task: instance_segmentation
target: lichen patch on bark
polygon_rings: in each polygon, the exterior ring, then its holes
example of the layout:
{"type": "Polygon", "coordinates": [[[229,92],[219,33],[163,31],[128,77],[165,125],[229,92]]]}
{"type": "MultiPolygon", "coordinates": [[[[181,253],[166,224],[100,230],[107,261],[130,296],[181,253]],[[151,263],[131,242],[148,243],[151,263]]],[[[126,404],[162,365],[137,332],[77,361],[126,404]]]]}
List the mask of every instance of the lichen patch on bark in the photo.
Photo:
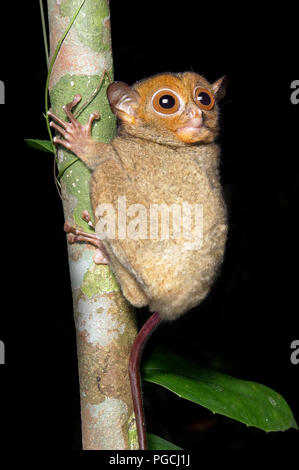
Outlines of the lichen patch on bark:
{"type": "Polygon", "coordinates": [[[128,413],[127,406],[120,400],[110,398],[106,398],[102,403],[95,405],[88,404],[85,409],[84,430],[84,441],[83,445],[86,450],[94,450],[98,449],[105,450],[120,449],[118,450],[126,449],[125,427],[127,423],[128,413]],[[110,426],[112,422],[114,426],[110,426]]]}
{"type": "MultiPolygon", "coordinates": [[[[66,74],[81,75],[93,75],[98,74],[104,69],[111,70],[112,66],[112,58],[109,52],[110,46],[110,28],[104,23],[95,16],[98,12],[89,11],[90,7],[94,11],[94,2],[86,2],[72,26],[59,51],[50,80],[49,87],[49,91],[58,82],[60,78],[66,74]],[[100,48],[98,44],[102,44],[100,48]],[[103,44],[102,39],[105,40],[103,44]]],[[[63,35],[81,1],[76,2],[67,0],[60,5],[56,4],[54,7],[54,12],[55,20],[51,26],[50,49],[53,53],[57,44],[63,35]]],[[[107,5],[105,1],[100,0],[97,5],[101,8],[103,3],[107,5]]],[[[106,15],[109,14],[109,7],[106,15]]]]}
{"type": "MultiPolygon", "coordinates": [[[[81,42],[86,45],[94,51],[103,53],[105,51],[110,52],[111,48],[110,19],[109,4],[106,0],[99,0],[96,2],[85,2],[81,10],[81,14],[78,19],[75,25],[74,24],[81,42]]],[[[62,16],[72,17],[79,6],[82,0],[65,0],[61,5],[60,11],[62,16]]]]}
{"type": "Polygon", "coordinates": [[[107,265],[97,265],[93,262],[89,269],[85,274],[82,284],[81,289],[84,294],[90,298],[99,292],[99,290],[104,293],[105,292],[118,292],[120,289],[116,281],[114,276],[107,265]]]}
{"type": "MultiPolygon", "coordinates": [[[[88,271],[89,267],[93,264],[93,256],[94,250],[82,250],[81,248],[80,253],[81,256],[75,259],[70,255],[69,262],[69,266],[71,279],[72,289],[76,289],[80,288],[83,281],[84,277],[88,271]]],[[[77,247],[73,247],[72,252],[78,252],[77,247]]]]}
{"type": "Polygon", "coordinates": [[[129,446],[128,446],[130,450],[136,450],[139,448],[138,445],[138,438],[136,426],[136,421],[134,413],[132,413],[128,420],[128,442],[129,446]]]}
{"type": "Polygon", "coordinates": [[[107,346],[113,339],[117,339],[119,335],[124,333],[125,327],[124,323],[120,324],[113,318],[109,312],[112,302],[107,296],[96,295],[91,299],[79,299],[77,310],[79,314],[77,320],[77,329],[79,332],[84,331],[86,332],[88,342],[103,347],[107,346]]]}

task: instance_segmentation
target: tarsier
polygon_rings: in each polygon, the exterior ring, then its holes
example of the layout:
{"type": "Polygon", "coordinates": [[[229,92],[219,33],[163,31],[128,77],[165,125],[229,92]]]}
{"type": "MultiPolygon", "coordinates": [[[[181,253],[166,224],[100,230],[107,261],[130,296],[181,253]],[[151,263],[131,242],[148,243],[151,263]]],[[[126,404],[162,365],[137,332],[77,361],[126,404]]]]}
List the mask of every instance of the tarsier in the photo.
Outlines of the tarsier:
{"type": "MultiPolygon", "coordinates": [[[[139,366],[142,349],[151,332],[162,320],[173,320],[200,303],[207,295],[223,258],[227,232],[226,211],[219,178],[219,149],[215,142],[218,129],[218,115],[217,102],[225,95],[225,80],[222,78],[211,84],[199,74],[186,72],[177,74],[165,73],[138,82],[131,87],[122,82],[114,82],[107,88],[107,95],[112,110],[120,120],[117,136],[108,144],[94,141],[91,136],[92,122],[99,117],[99,113],[91,113],[87,124],[81,125],[74,117],[71,110],[82,98],[77,94],[71,102],[63,107],[70,122],[65,122],[49,111],[49,115],[55,120],[50,123],[64,138],[55,137],[54,142],[73,152],[93,171],[90,184],[90,196],[95,219],[95,234],[88,234],[65,223],[69,242],[87,241],[97,247],[94,258],[95,263],[108,263],[116,277],[127,300],[136,307],[148,306],[152,314],[139,333],[133,345],[129,365],[129,373],[140,449],[146,449],[146,438],[139,371],[139,366]],[[150,220],[155,227],[147,226],[142,236],[128,236],[122,226],[122,233],[103,233],[101,219],[104,215],[102,204],[112,204],[117,215],[120,195],[129,207],[134,207],[135,215],[138,208],[145,210],[148,218],[155,208],[167,206],[172,217],[171,233],[163,233],[163,221],[161,215],[150,220]],[[200,238],[196,220],[187,220],[183,208],[201,208],[200,238]],[[184,226],[187,222],[188,228],[187,234],[184,226]]],[[[85,211],[82,217],[91,224],[89,214],[85,211]]]]}

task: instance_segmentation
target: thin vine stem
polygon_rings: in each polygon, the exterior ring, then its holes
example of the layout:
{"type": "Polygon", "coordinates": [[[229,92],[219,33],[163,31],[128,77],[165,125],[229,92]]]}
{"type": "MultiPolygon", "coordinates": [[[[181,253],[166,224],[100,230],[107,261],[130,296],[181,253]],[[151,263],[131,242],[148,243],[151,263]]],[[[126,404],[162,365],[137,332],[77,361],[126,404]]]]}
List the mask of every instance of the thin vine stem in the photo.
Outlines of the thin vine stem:
{"type": "Polygon", "coordinates": [[[43,0],[39,0],[40,8],[41,19],[42,25],[43,36],[45,52],[47,65],[48,65],[49,61],[49,53],[47,37],[47,32],[46,28],[44,11],[43,6],[43,0]]]}
{"type": "Polygon", "coordinates": [[[77,118],[83,111],[93,100],[96,97],[102,86],[106,75],[107,75],[110,84],[112,82],[111,78],[107,70],[105,69],[104,71],[101,79],[98,86],[96,88],[90,95],[86,101],[81,105],[79,109],[78,108],[74,114],[74,117],[77,118]]]}
{"type": "Polygon", "coordinates": [[[59,181],[67,169],[77,161],[79,161],[79,159],[80,158],[76,157],[75,158],[65,165],[60,171],[57,176],[57,180],[59,181]]]}

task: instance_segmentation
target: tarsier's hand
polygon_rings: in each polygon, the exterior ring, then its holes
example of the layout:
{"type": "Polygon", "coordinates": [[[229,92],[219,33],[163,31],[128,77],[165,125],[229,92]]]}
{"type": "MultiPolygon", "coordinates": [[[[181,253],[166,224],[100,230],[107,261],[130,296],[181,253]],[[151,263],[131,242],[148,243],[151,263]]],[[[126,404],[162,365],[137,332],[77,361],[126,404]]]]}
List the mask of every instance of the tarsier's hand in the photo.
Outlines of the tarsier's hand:
{"type": "Polygon", "coordinates": [[[57,124],[53,121],[50,122],[50,126],[57,130],[61,134],[64,139],[54,136],[53,141],[55,145],[60,144],[77,155],[80,158],[89,153],[91,147],[94,141],[92,140],[91,131],[92,124],[95,119],[99,119],[100,115],[96,112],[91,113],[87,123],[83,125],[76,119],[71,111],[74,106],[81,100],[81,96],[78,94],[74,96],[73,101],[63,106],[63,109],[71,122],[65,122],[54,114],[50,108],[47,114],[59,124],[57,124]]]}

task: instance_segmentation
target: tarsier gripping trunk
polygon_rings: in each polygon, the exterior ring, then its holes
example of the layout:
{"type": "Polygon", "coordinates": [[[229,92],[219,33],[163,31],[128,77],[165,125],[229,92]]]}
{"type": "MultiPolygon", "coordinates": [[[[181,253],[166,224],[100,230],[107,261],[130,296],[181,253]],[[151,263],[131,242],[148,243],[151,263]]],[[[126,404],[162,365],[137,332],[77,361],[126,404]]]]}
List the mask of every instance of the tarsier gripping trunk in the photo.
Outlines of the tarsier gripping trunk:
{"type": "Polygon", "coordinates": [[[139,379],[139,366],[140,354],[147,337],[161,320],[173,320],[199,304],[209,292],[223,259],[227,232],[226,211],[219,178],[219,149],[215,142],[218,130],[218,114],[217,101],[223,97],[225,90],[225,80],[221,79],[211,84],[198,74],[186,72],[178,74],[163,74],[154,76],[137,83],[132,87],[122,82],[114,82],[108,88],[107,93],[111,109],[121,121],[117,135],[109,144],[92,141],[91,128],[93,120],[99,117],[95,112],[91,115],[86,125],[79,124],[72,114],[72,109],[80,100],[80,96],[75,96],[74,101],[64,108],[70,122],[66,123],[51,112],[52,125],[62,137],[54,137],[54,143],[62,145],[75,153],[93,172],[90,185],[91,204],[95,217],[95,235],[86,240],[95,244],[99,250],[94,262],[108,262],[129,302],[136,307],[147,306],[153,314],[139,334],[133,346],[130,363],[130,373],[135,409],[139,423],[138,433],[140,448],[144,449],[146,445],[139,379]]]}

